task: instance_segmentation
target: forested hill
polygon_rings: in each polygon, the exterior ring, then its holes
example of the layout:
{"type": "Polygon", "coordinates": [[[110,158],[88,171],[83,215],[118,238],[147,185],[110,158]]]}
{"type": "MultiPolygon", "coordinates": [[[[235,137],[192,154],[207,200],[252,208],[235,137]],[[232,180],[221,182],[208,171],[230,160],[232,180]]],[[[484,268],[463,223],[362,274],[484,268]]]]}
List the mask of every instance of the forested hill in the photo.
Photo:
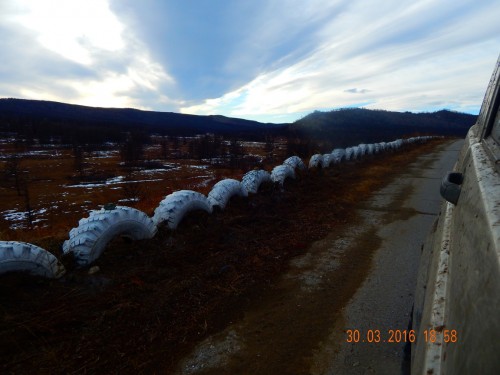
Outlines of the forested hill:
{"type": "Polygon", "coordinates": [[[99,143],[107,141],[121,141],[127,132],[139,132],[145,135],[154,133],[163,135],[186,136],[198,134],[211,133],[232,137],[262,139],[268,136],[287,135],[302,141],[318,141],[340,147],[346,147],[354,144],[379,142],[416,134],[428,134],[447,135],[464,137],[477,116],[444,110],[432,113],[393,112],[380,110],[354,109],[344,109],[327,112],[314,112],[291,124],[277,124],[265,123],[221,116],[202,116],[165,112],[144,111],[135,109],[100,108],[45,101],[14,99],[0,99],[0,132],[10,132],[19,134],[22,138],[37,139],[41,142],[49,141],[54,137],[64,143],[70,143],[76,140],[83,143],[99,143]]]}
{"type": "Polygon", "coordinates": [[[259,122],[221,116],[202,116],[165,112],[146,111],[128,108],[103,108],[82,106],[49,101],[14,99],[0,99],[0,131],[19,131],[18,126],[24,126],[29,123],[35,132],[46,131],[56,136],[64,135],[69,127],[76,129],[85,128],[107,133],[120,132],[138,129],[147,133],[154,133],[174,135],[188,135],[208,133],[215,133],[227,135],[244,135],[256,133],[273,132],[286,129],[287,124],[265,124],[259,122]],[[15,129],[5,129],[6,124],[15,129]]]}
{"type": "Polygon", "coordinates": [[[381,110],[372,110],[357,108],[352,108],[323,112],[316,111],[290,125],[289,130],[297,136],[330,141],[339,146],[346,146],[361,142],[369,143],[381,141],[418,133],[423,134],[432,134],[464,137],[471,126],[475,123],[477,116],[445,110],[429,113],[393,112],[381,110]]]}

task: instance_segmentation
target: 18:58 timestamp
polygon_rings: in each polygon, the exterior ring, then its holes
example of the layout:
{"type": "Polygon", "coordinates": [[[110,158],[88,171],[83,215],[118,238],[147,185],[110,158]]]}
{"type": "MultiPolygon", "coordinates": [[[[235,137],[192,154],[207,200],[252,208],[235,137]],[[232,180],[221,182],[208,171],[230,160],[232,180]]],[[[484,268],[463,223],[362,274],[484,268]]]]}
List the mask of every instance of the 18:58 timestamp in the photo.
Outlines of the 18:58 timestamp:
{"type": "MultiPolygon", "coordinates": [[[[346,330],[346,341],[350,343],[366,342],[369,343],[393,343],[408,342],[412,343],[416,341],[417,333],[413,330],[395,330],[389,329],[387,332],[376,329],[370,329],[365,332],[364,333],[357,329],[350,329],[346,330]]],[[[442,340],[446,343],[454,343],[458,341],[458,334],[456,330],[449,330],[445,329],[441,330],[430,329],[423,331],[423,339],[427,342],[435,342],[439,339],[439,335],[443,335],[442,340]]]]}

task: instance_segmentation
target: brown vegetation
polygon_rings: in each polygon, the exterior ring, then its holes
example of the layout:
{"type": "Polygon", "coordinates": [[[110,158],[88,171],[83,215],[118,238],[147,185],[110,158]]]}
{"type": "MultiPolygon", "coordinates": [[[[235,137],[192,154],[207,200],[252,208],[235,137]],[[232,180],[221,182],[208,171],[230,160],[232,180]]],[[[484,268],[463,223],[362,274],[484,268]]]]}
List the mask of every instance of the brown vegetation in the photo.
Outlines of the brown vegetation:
{"type": "Polygon", "coordinates": [[[96,150],[82,150],[82,147],[67,148],[35,146],[25,147],[9,143],[0,144],[0,154],[7,156],[0,160],[0,174],[3,178],[0,188],[0,239],[31,242],[43,247],[55,240],[61,242],[67,238],[69,230],[77,225],[79,219],[88,216],[88,210],[98,209],[105,204],[111,202],[140,209],[150,215],[166,195],[181,189],[191,189],[207,194],[215,182],[223,178],[240,178],[248,170],[256,166],[271,168],[280,160],[284,159],[286,150],[282,140],[277,139],[272,160],[268,160],[268,153],[264,143],[244,143],[239,153],[259,156],[264,159],[241,162],[234,166],[235,158],[219,163],[206,157],[212,153],[204,151],[203,159],[190,157],[189,149],[198,141],[194,138],[187,139],[159,137],[149,146],[140,145],[142,151],[126,149],[127,144],[110,146],[96,150]],[[31,222],[26,214],[24,220],[7,220],[9,215],[14,216],[27,211],[26,195],[28,191],[31,222]],[[139,152],[142,158],[136,158],[139,152]]]}

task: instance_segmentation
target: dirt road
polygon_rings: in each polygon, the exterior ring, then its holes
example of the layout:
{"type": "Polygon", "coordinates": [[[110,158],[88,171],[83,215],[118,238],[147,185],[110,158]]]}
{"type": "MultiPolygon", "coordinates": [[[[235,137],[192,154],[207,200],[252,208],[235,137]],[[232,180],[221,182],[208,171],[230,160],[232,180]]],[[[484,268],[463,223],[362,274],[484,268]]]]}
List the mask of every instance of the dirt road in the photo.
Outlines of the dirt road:
{"type": "Polygon", "coordinates": [[[325,238],[316,242],[301,256],[293,259],[291,267],[278,283],[267,291],[246,310],[243,318],[233,322],[222,332],[208,337],[180,362],[177,374],[405,374],[407,365],[404,359],[404,342],[390,342],[392,330],[406,330],[408,325],[413,298],[413,293],[421,245],[439,211],[440,202],[439,189],[440,180],[446,171],[452,169],[462,142],[454,141],[440,146],[431,154],[419,157],[407,170],[382,189],[373,193],[372,198],[359,204],[355,222],[351,225],[332,232],[325,238]],[[359,342],[349,342],[349,330],[360,330],[359,342]],[[367,343],[369,330],[374,334],[380,333],[380,343],[367,343]]]}

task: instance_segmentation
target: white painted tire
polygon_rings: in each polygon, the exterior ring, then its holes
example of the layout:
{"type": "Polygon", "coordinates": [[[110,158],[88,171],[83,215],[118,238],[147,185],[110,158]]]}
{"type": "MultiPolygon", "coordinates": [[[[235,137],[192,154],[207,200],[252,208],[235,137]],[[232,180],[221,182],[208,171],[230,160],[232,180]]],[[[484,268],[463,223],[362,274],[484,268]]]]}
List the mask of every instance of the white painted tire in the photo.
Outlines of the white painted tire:
{"type": "Polygon", "coordinates": [[[373,144],[368,144],[367,146],[367,150],[366,155],[370,155],[370,156],[374,154],[375,152],[375,145],[373,144]]]}
{"type": "Polygon", "coordinates": [[[190,190],[180,190],[166,196],[155,210],[153,218],[153,222],[157,225],[161,223],[165,222],[170,229],[176,229],[179,223],[188,212],[196,210],[202,210],[212,214],[212,207],[206,196],[200,193],[190,190]]]}
{"type": "Polygon", "coordinates": [[[352,151],[350,160],[358,160],[360,157],[361,152],[358,146],[354,146],[350,148],[352,151]]]}
{"type": "Polygon", "coordinates": [[[297,156],[292,156],[288,158],[283,162],[283,165],[289,165],[295,170],[297,167],[301,170],[307,169],[301,158],[297,156]]]}
{"type": "Polygon", "coordinates": [[[0,241],[0,274],[11,272],[27,272],[33,275],[37,275],[49,278],[58,278],[65,274],[65,268],[53,254],[35,245],[23,242],[9,241],[0,241]]]}
{"type": "Polygon", "coordinates": [[[346,155],[345,153],[346,159],[346,161],[350,161],[353,160],[354,155],[354,151],[353,147],[349,147],[345,149],[346,155]]]}
{"type": "Polygon", "coordinates": [[[404,144],[402,139],[398,139],[394,141],[396,148],[397,149],[401,149],[399,148],[403,147],[404,144]]]}
{"type": "Polygon", "coordinates": [[[235,195],[244,197],[248,197],[248,192],[241,182],[237,180],[233,179],[225,179],[218,182],[214,185],[207,198],[212,208],[212,209],[216,206],[223,210],[224,210],[231,197],[235,195]]]}
{"type": "Polygon", "coordinates": [[[261,184],[265,182],[271,182],[271,177],[268,171],[262,170],[253,170],[248,172],[244,175],[242,179],[242,183],[244,187],[248,193],[256,194],[261,184]]]}
{"type": "Polygon", "coordinates": [[[271,179],[274,183],[278,183],[282,186],[287,178],[290,178],[295,179],[295,174],[294,170],[291,166],[287,164],[283,164],[275,167],[274,168],[271,173],[271,179]]]}
{"type": "Polygon", "coordinates": [[[358,147],[359,153],[359,157],[364,157],[368,152],[368,145],[364,144],[360,144],[356,147],[358,147]]]}
{"type": "Polygon", "coordinates": [[[323,155],[321,154],[315,154],[310,158],[309,165],[309,169],[321,167],[323,167],[323,155]]]}
{"type": "Polygon", "coordinates": [[[154,237],[157,230],[156,226],[152,219],[142,211],[129,207],[121,206],[117,206],[111,210],[104,209],[92,211],[88,218],[80,219],[78,227],[72,229],[69,234],[69,240],[66,240],[63,245],[63,253],[73,253],[78,266],[87,266],[100,257],[106,246],[111,240],[117,236],[121,236],[135,240],[148,239],[154,237]]]}
{"type": "Polygon", "coordinates": [[[334,161],[334,159],[332,155],[330,154],[324,154],[323,157],[323,168],[328,168],[334,161]]]}
{"type": "Polygon", "coordinates": [[[332,151],[331,154],[333,158],[334,163],[338,164],[346,160],[346,151],[345,149],[337,148],[332,151]]]}

